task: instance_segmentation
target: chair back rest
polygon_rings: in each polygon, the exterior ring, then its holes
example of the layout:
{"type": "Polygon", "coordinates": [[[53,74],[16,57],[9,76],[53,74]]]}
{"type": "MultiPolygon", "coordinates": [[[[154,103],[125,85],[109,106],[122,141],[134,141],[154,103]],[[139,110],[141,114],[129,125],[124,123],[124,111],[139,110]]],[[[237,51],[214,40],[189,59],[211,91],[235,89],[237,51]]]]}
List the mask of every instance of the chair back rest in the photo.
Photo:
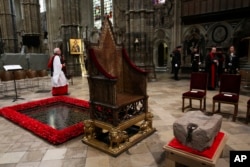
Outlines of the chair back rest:
{"type": "Polygon", "coordinates": [[[1,80],[4,81],[9,81],[13,80],[14,77],[12,71],[3,71],[1,74],[1,80]]]}
{"type": "Polygon", "coordinates": [[[229,74],[223,74],[222,76],[221,74],[220,83],[220,93],[225,92],[230,93],[239,94],[240,90],[241,80],[241,75],[229,74]]]}
{"type": "Polygon", "coordinates": [[[190,90],[194,89],[206,91],[207,89],[208,78],[208,74],[207,73],[199,72],[193,72],[192,74],[191,72],[190,88],[190,90]]]}
{"type": "Polygon", "coordinates": [[[40,77],[47,77],[48,75],[48,73],[46,69],[42,69],[44,70],[39,70],[37,71],[37,75],[40,77]]]}
{"type": "Polygon", "coordinates": [[[26,78],[26,72],[23,70],[18,70],[14,72],[15,79],[17,80],[21,80],[26,78]]]}
{"type": "Polygon", "coordinates": [[[28,78],[33,78],[38,77],[37,71],[29,69],[29,70],[26,71],[26,74],[28,78]]]}
{"type": "Polygon", "coordinates": [[[99,41],[98,44],[90,44],[90,48],[89,57],[90,59],[88,68],[89,76],[93,76],[97,74],[97,70],[100,73],[105,74],[105,76],[111,79],[112,78],[116,78],[117,82],[116,86],[117,92],[123,92],[123,68],[122,49],[122,45],[117,44],[113,31],[111,23],[106,17],[103,23],[99,41]]]}

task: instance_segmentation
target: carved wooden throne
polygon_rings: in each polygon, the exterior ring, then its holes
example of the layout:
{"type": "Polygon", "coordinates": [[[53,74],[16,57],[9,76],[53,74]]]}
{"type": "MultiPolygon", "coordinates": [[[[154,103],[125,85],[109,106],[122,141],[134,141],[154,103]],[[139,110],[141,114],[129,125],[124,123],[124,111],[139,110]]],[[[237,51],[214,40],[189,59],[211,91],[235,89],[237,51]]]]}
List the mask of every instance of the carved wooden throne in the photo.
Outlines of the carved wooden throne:
{"type": "Polygon", "coordinates": [[[85,143],[101,150],[114,156],[118,155],[130,147],[153,133],[156,129],[152,127],[152,121],[153,115],[148,110],[147,81],[147,73],[136,67],[130,60],[124,48],[120,45],[116,44],[110,21],[106,18],[103,23],[99,42],[97,45],[91,44],[89,47],[89,59],[88,70],[89,74],[88,79],[90,95],[90,107],[91,119],[86,121],[85,122],[85,134],[82,140],[85,143]]]}

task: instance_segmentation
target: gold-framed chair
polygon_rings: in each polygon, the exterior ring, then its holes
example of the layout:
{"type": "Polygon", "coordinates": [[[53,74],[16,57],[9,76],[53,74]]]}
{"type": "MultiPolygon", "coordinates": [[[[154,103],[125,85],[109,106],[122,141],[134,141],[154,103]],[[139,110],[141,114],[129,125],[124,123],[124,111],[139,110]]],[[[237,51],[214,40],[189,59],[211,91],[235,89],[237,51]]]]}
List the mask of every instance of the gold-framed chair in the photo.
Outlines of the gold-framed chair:
{"type": "Polygon", "coordinates": [[[116,43],[111,24],[111,22],[106,18],[103,23],[100,39],[98,44],[93,44],[89,45],[88,66],[88,79],[90,99],[90,120],[85,121],[85,134],[82,140],[85,143],[101,150],[114,156],[116,156],[141,140],[153,133],[156,129],[152,127],[152,119],[153,115],[148,110],[147,79],[147,72],[144,71],[135,66],[130,60],[128,55],[124,47],[116,43]],[[102,138],[106,138],[108,142],[103,141],[102,138]],[[133,131],[130,135],[129,133],[133,131]]]}
{"type": "Polygon", "coordinates": [[[222,74],[220,78],[220,84],[219,93],[214,96],[213,97],[213,105],[212,110],[213,114],[215,112],[220,112],[221,110],[221,103],[229,104],[234,105],[234,111],[232,121],[235,121],[238,113],[238,105],[240,93],[241,81],[241,75],[235,74],[222,74]],[[215,110],[215,103],[218,103],[218,110],[216,111],[215,110]]]}
{"type": "Polygon", "coordinates": [[[200,102],[200,109],[201,111],[205,111],[206,109],[206,96],[207,90],[208,74],[203,72],[194,72],[192,73],[191,74],[190,83],[190,87],[189,91],[186,92],[182,94],[182,111],[183,113],[186,108],[192,108],[192,100],[199,100],[200,102]],[[185,99],[189,99],[189,105],[187,106],[185,106],[185,99]],[[202,100],[203,102],[203,108],[202,105],[202,100]]]}

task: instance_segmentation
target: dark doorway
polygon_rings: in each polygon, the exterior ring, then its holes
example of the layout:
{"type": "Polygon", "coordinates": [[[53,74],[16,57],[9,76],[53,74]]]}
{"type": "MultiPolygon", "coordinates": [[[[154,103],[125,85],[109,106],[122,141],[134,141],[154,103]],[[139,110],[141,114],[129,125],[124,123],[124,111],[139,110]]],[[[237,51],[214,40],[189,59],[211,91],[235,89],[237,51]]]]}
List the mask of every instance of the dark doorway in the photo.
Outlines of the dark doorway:
{"type": "Polygon", "coordinates": [[[240,58],[246,57],[247,58],[248,57],[248,53],[249,41],[250,39],[246,38],[241,40],[240,40],[237,51],[240,58]]]}
{"type": "Polygon", "coordinates": [[[163,67],[164,65],[164,44],[162,43],[160,43],[158,47],[158,65],[159,67],[163,67]]]}

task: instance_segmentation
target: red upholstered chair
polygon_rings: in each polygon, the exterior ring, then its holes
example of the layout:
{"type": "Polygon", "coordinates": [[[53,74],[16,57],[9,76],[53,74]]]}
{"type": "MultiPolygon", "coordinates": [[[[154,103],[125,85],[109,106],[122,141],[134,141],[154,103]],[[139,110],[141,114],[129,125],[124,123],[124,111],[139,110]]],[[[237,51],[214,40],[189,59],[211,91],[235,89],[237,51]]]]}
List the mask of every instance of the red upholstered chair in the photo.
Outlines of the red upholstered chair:
{"type": "Polygon", "coordinates": [[[187,92],[183,93],[182,98],[182,111],[183,113],[186,108],[192,108],[192,100],[199,100],[200,102],[200,110],[204,111],[206,108],[206,94],[207,90],[208,74],[206,73],[198,72],[194,72],[191,74],[190,85],[190,90],[187,92]],[[185,99],[189,99],[189,105],[187,106],[185,106],[185,99]],[[203,102],[203,109],[202,106],[202,100],[203,102]]]}
{"type": "Polygon", "coordinates": [[[247,103],[247,110],[246,119],[246,123],[248,123],[250,118],[249,119],[250,115],[250,98],[247,103]]]}
{"type": "Polygon", "coordinates": [[[220,86],[219,93],[213,97],[213,107],[212,111],[214,114],[215,110],[215,103],[218,103],[218,108],[217,112],[220,112],[220,107],[221,103],[231,104],[234,105],[234,110],[233,119],[231,120],[235,121],[238,113],[238,106],[239,96],[241,81],[241,75],[227,74],[222,74],[220,80],[220,86]]]}

